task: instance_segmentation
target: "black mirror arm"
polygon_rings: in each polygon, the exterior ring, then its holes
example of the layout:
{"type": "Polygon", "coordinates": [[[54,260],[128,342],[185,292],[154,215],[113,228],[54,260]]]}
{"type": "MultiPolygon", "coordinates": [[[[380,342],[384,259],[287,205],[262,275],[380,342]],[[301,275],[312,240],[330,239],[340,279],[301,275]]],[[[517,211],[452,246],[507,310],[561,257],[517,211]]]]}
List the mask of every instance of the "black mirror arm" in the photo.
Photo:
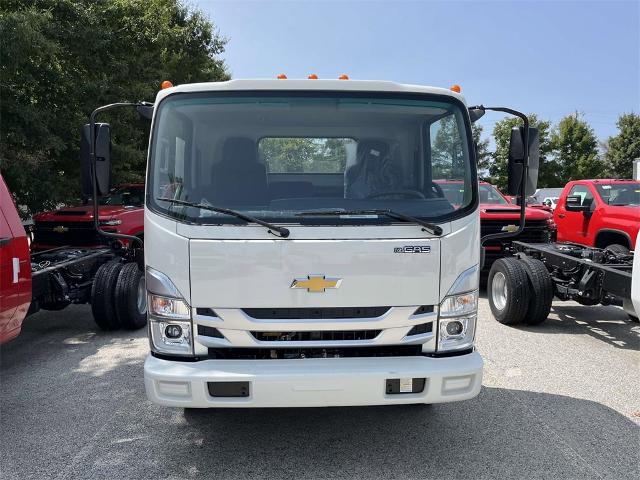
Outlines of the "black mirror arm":
{"type": "Polygon", "coordinates": [[[102,106],[97,108],[91,113],[89,122],[91,139],[89,143],[90,147],[90,154],[92,189],[93,194],[92,197],[93,207],[94,227],[97,233],[105,237],[129,240],[131,242],[140,244],[143,248],[143,242],[140,238],[135,236],[104,231],[100,228],[99,217],[98,194],[96,168],[96,136],[95,127],[97,115],[105,111],[123,107],[132,107],[136,108],[140,106],[148,107],[150,104],[147,102],[120,102],[102,106]]]}
{"type": "Polygon", "coordinates": [[[529,119],[525,114],[516,110],[505,107],[486,107],[483,105],[469,107],[469,108],[484,111],[490,110],[491,111],[503,112],[521,118],[523,121],[524,138],[523,139],[523,164],[520,191],[520,215],[518,229],[513,232],[502,232],[487,235],[481,238],[482,246],[487,241],[496,239],[514,237],[520,234],[524,230],[526,213],[526,201],[525,196],[528,174],[529,146],[529,119]]]}

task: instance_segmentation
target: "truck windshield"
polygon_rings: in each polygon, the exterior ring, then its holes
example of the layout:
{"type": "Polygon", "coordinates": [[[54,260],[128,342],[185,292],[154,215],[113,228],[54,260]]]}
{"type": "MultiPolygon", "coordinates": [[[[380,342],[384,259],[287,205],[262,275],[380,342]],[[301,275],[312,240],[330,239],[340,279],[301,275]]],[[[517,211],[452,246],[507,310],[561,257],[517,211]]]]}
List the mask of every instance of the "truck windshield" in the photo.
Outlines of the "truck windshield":
{"type": "Polygon", "coordinates": [[[390,210],[417,218],[441,221],[466,212],[474,205],[476,196],[475,169],[471,162],[467,119],[461,103],[448,97],[381,97],[350,93],[292,95],[288,93],[249,96],[238,94],[174,94],[160,103],[154,122],[148,179],[150,209],[183,221],[206,224],[237,223],[238,219],[228,215],[160,200],[166,198],[236,210],[264,221],[287,223],[381,223],[394,221],[387,215],[348,216],[312,215],[313,210],[390,210]],[[440,184],[455,178],[458,195],[455,203],[450,201],[440,184]]]}
{"type": "Polygon", "coordinates": [[[596,185],[598,192],[603,201],[608,204],[614,206],[640,206],[640,182],[627,182],[623,183],[597,184],[596,185]]]}
{"type": "MultiPolygon", "coordinates": [[[[460,181],[444,181],[436,180],[442,190],[445,197],[452,205],[461,205],[464,201],[465,188],[464,187],[464,182],[460,181]]],[[[486,184],[480,184],[478,189],[479,195],[479,200],[480,204],[509,205],[509,201],[492,185],[486,184]]]]}
{"type": "Polygon", "coordinates": [[[101,205],[117,205],[142,207],[144,203],[144,185],[135,186],[122,186],[114,188],[106,196],[99,198],[98,203],[101,205]]]}

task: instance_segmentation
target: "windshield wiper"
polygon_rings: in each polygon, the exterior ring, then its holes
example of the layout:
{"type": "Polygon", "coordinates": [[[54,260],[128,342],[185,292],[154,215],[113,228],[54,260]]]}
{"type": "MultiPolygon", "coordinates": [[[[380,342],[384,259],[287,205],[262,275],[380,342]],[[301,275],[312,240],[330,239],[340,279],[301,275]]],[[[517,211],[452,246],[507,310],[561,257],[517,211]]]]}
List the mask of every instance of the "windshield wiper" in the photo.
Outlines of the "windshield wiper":
{"type": "Polygon", "coordinates": [[[233,216],[237,218],[263,226],[268,229],[268,232],[282,238],[286,238],[290,235],[290,231],[286,228],[275,225],[231,209],[204,204],[191,202],[175,199],[159,197],[154,200],[159,201],[164,201],[179,205],[187,206],[233,216]]]}
{"type": "Polygon", "coordinates": [[[422,231],[428,232],[434,235],[442,235],[443,231],[441,227],[412,216],[403,214],[390,209],[348,210],[324,210],[301,212],[295,215],[302,216],[329,216],[352,215],[384,215],[391,218],[420,225],[422,227],[422,231]]]}

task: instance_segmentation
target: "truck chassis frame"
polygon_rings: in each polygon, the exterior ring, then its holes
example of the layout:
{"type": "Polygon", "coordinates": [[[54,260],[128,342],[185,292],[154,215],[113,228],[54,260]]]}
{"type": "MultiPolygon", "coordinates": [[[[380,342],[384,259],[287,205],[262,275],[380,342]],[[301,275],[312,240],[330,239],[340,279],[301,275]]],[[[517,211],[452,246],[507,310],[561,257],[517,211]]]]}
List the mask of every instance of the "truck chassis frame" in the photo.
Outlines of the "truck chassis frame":
{"type": "Polygon", "coordinates": [[[619,254],[606,249],[602,249],[567,243],[552,243],[536,244],[516,241],[511,245],[515,255],[520,258],[524,256],[538,259],[543,262],[549,271],[553,282],[555,296],[562,300],[574,300],[585,305],[608,304],[623,305],[630,301],[633,255],[619,254]]]}

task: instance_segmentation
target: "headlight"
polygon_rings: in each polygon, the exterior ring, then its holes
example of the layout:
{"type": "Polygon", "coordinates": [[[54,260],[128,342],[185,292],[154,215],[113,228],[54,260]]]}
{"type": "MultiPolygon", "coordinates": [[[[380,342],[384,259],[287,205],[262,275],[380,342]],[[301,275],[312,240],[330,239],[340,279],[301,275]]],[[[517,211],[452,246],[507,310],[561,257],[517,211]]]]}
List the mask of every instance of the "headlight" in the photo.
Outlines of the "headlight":
{"type": "Polygon", "coordinates": [[[194,351],[193,342],[193,330],[191,316],[191,309],[178,289],[166,275],[147,266],[146,277],[146,285],[148,292],[148,310],[150,345],[153,352],[165,354],[182,355],[193,355],[194,351]]]}
{"type": "Polygon", "coordinates": [[[464,350],[473,346],[475,334],[476,315],[444,319],[439,319],[438,344],[437,348],[439,352],[446,351],[464,350]]]}
{"type": "Polygon", "coordinates": [[[473,314],[477,313],[478,296],[478,292],[476,289],[475,291],[457,295],[446,296],[440,307],[440,317],[449,317],[473,314]]]}
{"type": "Polygon", "coordinates": [[[193,354],[191,325],[191,321],[150,321],[149,324],[152,347],[153,351],[161,353],[189,355],[193,354]]]}
{"type": "Polygon", "coordinates": [[[149,294],[149,311],[151,315],[168,319],[183,319],[190,320],[191,316],[190,313],[190,309],[183,300],[175,298],[166,297],[153,294],[149,294]]]}
{"type": "Polygon", "coordinates": [[[459,350],[464,350],[472,348],[474,343],[478,303],[478,291],[479,269],[477,265],[465,271],[458,277],[450,289],[447,295],[440,304],[438,324],[438,335],[437,352],[449,352],[459,350]]]}
{"type": "Polygon", "coordinates": [[[100,225],[105,226],[116,226],[122,224],[122,220],[118,219],[110,219],[108,220],[100,220],[99,223],[100,225]]]}

